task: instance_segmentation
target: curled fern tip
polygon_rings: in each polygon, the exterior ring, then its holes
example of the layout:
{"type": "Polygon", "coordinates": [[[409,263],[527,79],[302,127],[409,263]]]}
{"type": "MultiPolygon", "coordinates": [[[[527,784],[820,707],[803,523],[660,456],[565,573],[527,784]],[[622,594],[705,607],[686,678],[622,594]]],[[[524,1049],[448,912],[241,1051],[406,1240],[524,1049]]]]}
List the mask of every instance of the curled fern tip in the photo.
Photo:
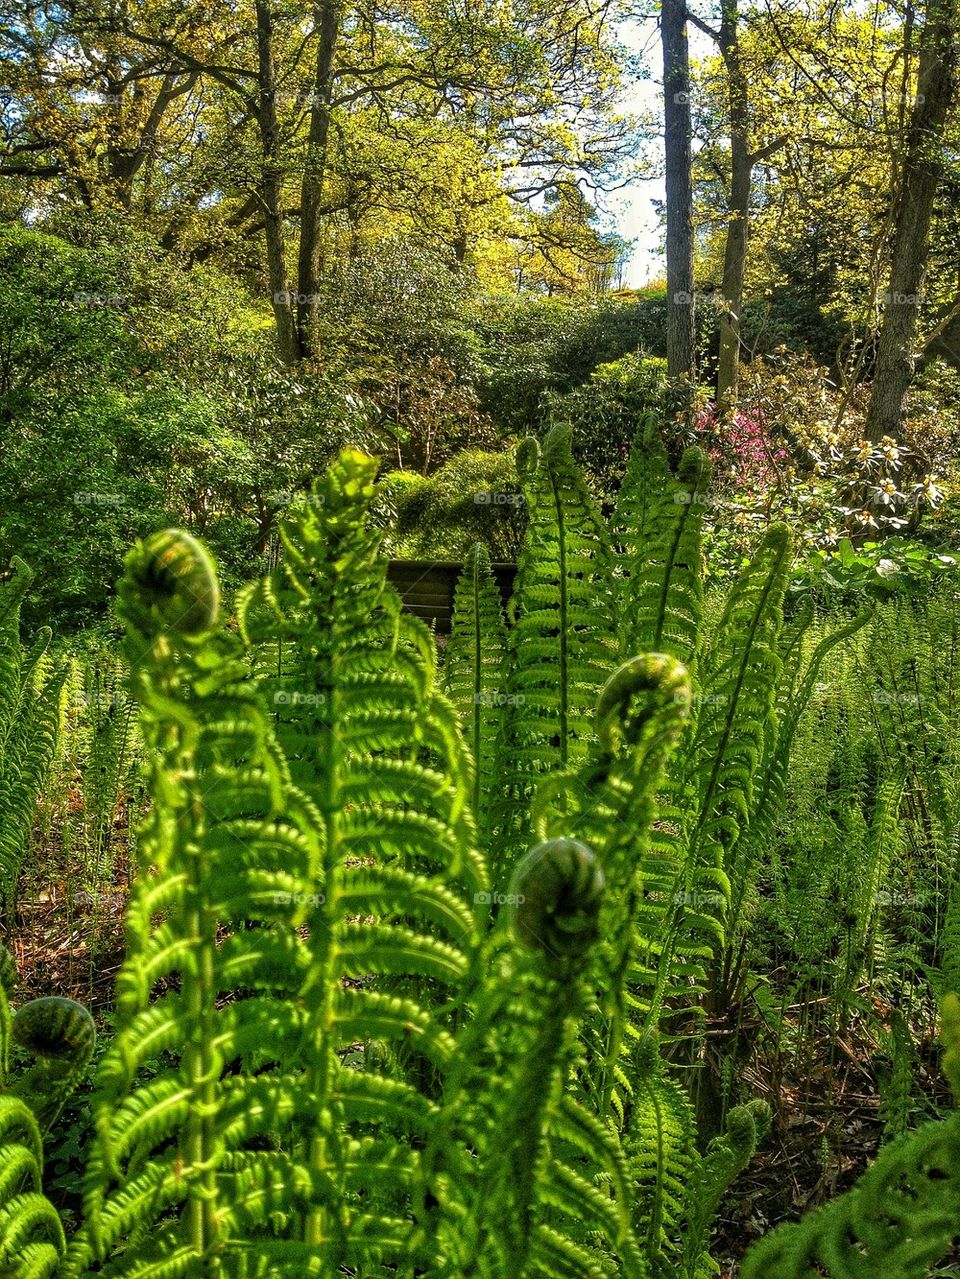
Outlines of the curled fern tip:
{"type": "Polygon", "coordinates": [[[120,586],[120,611],[146,635],[161,630],[187,637],[200,636],[214,627],[219,612],[220,594],[216,570],[211,556],[199,541],[182,530],[168,529],[151,536],[134,548],[127,557],[125,574],[120,586]]]}
{"type": "Polygon", "coordinates": [[[508,897],[514,936],[526,948],[539,951],[552,960],[582,959],[597,939],[599,914],[604,888],[604,877],[598,860],[590,847],[574,838],[556,838],[537,845],[518,864],[511,880],[508,897]]]}

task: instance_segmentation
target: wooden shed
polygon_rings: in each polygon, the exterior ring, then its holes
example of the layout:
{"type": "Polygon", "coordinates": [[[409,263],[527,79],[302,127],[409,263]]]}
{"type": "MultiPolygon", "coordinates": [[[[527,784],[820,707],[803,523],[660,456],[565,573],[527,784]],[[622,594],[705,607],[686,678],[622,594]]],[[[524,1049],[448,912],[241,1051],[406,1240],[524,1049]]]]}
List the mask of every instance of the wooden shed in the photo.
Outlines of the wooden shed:
{"type": "MultiPolygon", "coordinates": [[[[387,578],[400,593],[405,608],[425,621],[440,634],[450,634],[455,589],[464,567],[462,561],[430,561],[393,559],[388,562],[387,578]]],[[[499,588],[505,607],[512,594],[517,566],[510,563],[493,563],[491,567],[499,588]]]]}

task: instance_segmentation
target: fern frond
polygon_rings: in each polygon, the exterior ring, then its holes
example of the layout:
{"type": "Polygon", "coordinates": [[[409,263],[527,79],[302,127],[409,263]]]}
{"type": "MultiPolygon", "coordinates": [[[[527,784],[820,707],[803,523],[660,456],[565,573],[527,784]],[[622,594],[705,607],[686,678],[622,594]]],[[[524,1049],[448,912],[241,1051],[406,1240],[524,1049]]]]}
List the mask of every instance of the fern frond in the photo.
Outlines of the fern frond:
{"type": "Polygon", "coordinates": [[[701,638],[703,573],[701,542],[703,517],[711,475],[709,459],[697,448],[689,448],[681,460],[676,479],[671,477],[662,448],[657,449],[645,427],[645,444],[635,447],[625,482],[630,495],[639,486],[644,496],[625,499],[626,504],[642,503],[642,537],[633,536],[618,559],[620,608],[618,626],[622,654],[660,650],[693,667],[701,638]],[[651,472],[659,460],[662,469],[657,484],[653,484],[651,472]]]}
{"type": "Polygon", "coordinates": [[[498,588],[492,573],[486,548],[478,542],[470,553],[455,592],[452,625],[444,666],[444,689],[458,711],[473,758],[474,773],[472,797],[473,811],[480,831],[486,833],[489,829],[491,804],[497,792],[496,761],[507,702],[507,637],[498,588]]]}
{"type": "Polygon", "coordinates": [[[593,738],[592,714],[600,688],[616,655],[609,622],[613,606],[609,541],[605,528],[570,451],[570,427],[560,424],[550,430],[540,451],[531,439],[517,454],[530,516],[511,606],[510,659],[506,719],[498,765],[502,794],[496,813],[494,882],[502,889],[520,852],[530,844],[529,803],[538,778],[552,770],[579,766],[588,756],[593,738]]]}

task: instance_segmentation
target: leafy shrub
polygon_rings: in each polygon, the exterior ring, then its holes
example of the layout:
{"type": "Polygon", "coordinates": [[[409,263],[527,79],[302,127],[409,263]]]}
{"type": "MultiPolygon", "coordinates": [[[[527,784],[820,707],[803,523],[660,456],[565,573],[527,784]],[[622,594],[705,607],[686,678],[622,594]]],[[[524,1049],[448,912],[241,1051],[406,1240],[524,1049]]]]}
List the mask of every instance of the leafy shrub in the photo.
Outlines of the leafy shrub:
{"type": "Polygon", "coordinates": [[[388,471],[380,486],[377,509],[379,518],[388,528],[384,547],[393,557],[446,560],[464,560],[475,542],[482,541],[494,561],[513,562],[521,545],[526,515],[512,452],[491,453],[468,449],[457,454],[428,479],[406,471],[388,471]]]}
{"type": "Polygon", "coordinates": [[[595,490],[607,504],[611,504],[641,417],[649,411],[663,406],[666,392],[666,363],[663,359],[630,353],[613,362],[600,365],[584,384],[564,394],[548,396],[545,403],[549,420],[567,422],[571,425],[577,455],[582,461],[595,490]]]}
{"type": "Polygon", "coordinates": [[[790,590],[795,597],[809,592],[828,605],[835,605],[846,598],[869,597],[883,600],[900,594],[915,598],[944,586],[954,590],[960,563],[960,552],[931,548],[918,541],[891,536],[880,543],[868,542],[856,549],[848,539],[843,539],[835,550],[813,549],[797,566],[790,590]]]}

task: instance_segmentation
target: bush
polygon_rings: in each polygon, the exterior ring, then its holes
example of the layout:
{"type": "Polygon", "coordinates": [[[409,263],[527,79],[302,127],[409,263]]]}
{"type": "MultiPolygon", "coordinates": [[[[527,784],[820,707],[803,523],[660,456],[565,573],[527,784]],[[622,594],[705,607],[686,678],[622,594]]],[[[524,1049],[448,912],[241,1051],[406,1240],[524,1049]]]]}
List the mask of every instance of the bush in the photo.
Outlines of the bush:
{"type": "Polygon", "coordinates": [[[665,360],[630,353],[613,362],[601,365],[584,385],[563,395],[548,396],[546,400],[549,420],[568,422],[572,427],[574,450],[596,491],[608,505],[613,499],[641,416],[645,411],[662,407],[667,387],[665,360]]]}
{"type": "Polygon", "coordinates": [[[475,542],[484,542],[493,561],[511,562],[517,557],[525,528],[525,513],[513,451],[497,454],[469,448],[455,456],[429,478],[401,471],[389,472],[380,483],[376,516],[386,529],[385,550],[395,558],[464,560],[475,542]]]}

